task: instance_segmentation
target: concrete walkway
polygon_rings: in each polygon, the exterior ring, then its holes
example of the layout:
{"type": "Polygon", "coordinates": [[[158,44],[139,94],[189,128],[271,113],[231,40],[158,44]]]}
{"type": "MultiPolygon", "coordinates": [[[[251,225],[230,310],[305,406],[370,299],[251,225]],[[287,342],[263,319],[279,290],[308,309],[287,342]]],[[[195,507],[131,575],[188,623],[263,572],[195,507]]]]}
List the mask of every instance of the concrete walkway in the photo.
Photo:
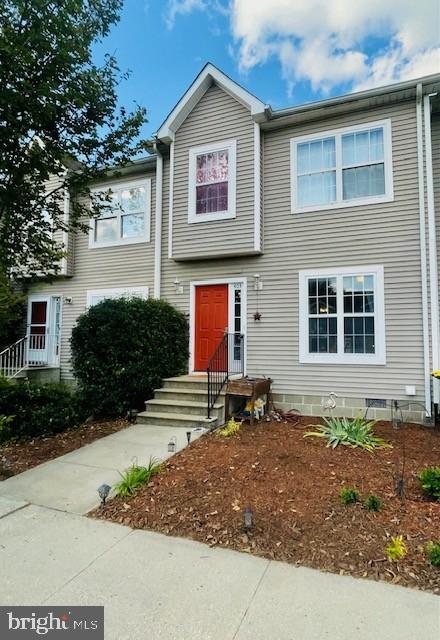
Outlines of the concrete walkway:
{"type": "Polygon", "coordinates": [[[0,604],[101,605],[105,607],[105,640],[323,640],[436,640],[440,637],[440,598],[433,595],[365,580],[358,580],[291,566],[221,549],[213,549],[196,542],[154,534],[43,507],[9,503],[0,498],[0,508],[5,515],[0,520],[0,604]]]}
{"type": "Polygon", "coordinates": [[[166,450],[171,436],[177,439],[177,451],[187,445],[186,429],[138,425],[133,425],[114,434],[107,436],[77,450],[45,463],[0,483],[0,496],[79,514],[85,514],[100,503],[96,489],[103,483],[113,485],[120,477],[118,472],[127,468],[135,459],[140,464],[146,464],[151,456],[161,461],[172,455],[166,450]]]}
{"type": "Polygon", "coordinates": [[[97,487],[104,482],[112,484],[119,478],[117,471],[126,468],[136,457],[140,465],[152,456],[161,459],[168,458],[167,443],[175,435],[179,449],[186,445],[186,430],[140,425],[131,427],[0,483],[0,604],[105,605],[106,640],[261,640],[438,640],[440,636],[440,598],[430,594],[370,581],[353,579],[270,561],[222,549],[213,549],[195,542],[127,528],[113,523],[92,520],[81,515],[98,504],[97,487]]]}

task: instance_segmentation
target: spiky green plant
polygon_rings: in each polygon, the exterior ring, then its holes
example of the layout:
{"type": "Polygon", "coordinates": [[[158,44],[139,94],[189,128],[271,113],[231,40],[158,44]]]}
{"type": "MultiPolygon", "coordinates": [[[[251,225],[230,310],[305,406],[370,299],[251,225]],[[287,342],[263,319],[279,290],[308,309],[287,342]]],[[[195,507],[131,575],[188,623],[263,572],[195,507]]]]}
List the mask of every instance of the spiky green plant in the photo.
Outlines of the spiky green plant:
{"type": "Polygon", "coordinates": [[[358,502],[360,497],[359,493],[356,488],[350,487],[345,487],[340,490],[339,497],[342,503],[346,505],[351,504],[358,502]]]}
{"type": "Polygon", "coordinates": [[[364,501],[364,506],[368,511],[379,512],[382,508],[382,503],[381,499],[377,496],[373,494],[368,496],[367,497],[364,501]]]}
{"type": "Polygon", "coordinates": [[[218,431],[218,434],[223,437],[229,437],[235,435],[239,430],[241,426],[241,422],[236,421],[233,417],[228,421],[227,425],[218,431]]]}
{"type": "Polygon", "coordinates": [[[429,560],[432,565],[440,568],[440,539],[436,542],[429,542],[427,546],[427,551],[429,560]]]}
{"type": "Polygon", "coordinates": [[[418,477],[423,490],[425,491],[425,493],[436,500],[440,500],[440,466],[436,467],[433,466],[424,468],[419,474],[418,477]]]}
{"type": "Polygon", "coordinates": [[[152,476],[160,472],[161,468],[161,465],[157,459],[151,457],[147,466],[140,466],[134,464],[122,473],[120,473],[121,479],[114,487],[117,496],[126,497],[133,495],[135,489],[140,486],[149,482],[152,476]]]}
{"type": "Polygon", "coordinates": [[[387,556],[390,561],[397,561],[402,559],[406,556],[407,552],[407,548],[402,535],[397,535],[399,536],[392,537],[390,542],[387,546],[385,550],[387,556]]]}
{"type": "Polygon", "coordinates": [[[386,448],[392,446],[382,439],[374,435],[373,431],[376,421],[367,421],[363,418],[359,416],[353,419],[334,417],[328,418],[324,418],[325,425],[314,425],[318,431],[306,432],[303,437],[319,437],[327,440],[327,447],[335,448],[339,445],[343,445],[362,448],[370,452],[377,448],[386,448]]]}

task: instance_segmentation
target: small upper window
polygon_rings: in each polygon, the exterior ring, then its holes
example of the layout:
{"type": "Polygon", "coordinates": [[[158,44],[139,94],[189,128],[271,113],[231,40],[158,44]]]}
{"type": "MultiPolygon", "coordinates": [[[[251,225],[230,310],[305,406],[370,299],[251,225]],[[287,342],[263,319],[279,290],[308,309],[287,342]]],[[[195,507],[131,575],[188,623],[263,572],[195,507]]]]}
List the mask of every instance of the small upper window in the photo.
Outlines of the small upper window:
{"type": "Polygon", "coordinates": [[[382,122],[336,130],[328,133],[291,139],[292,186],[292,211],[306,211],[350,206],[392,200],[393,196],[392,182],[391,131],[390,120],[382,122]]]}
{"type": "Polygon", "coordinates": [[[127,183],[94,190],[93,193],[102,208],[101,216],[92,220],[90,235],[90,247],[108,246],[149,241],[149,230],[151,198],[151,179],[127,183]]]}
{"type": "Polygon", "coordinates": [[[189,223],[217,220],[235,217],[235,193],[236,141],[229,141],[190,149],[189,156],[189,223]]]}

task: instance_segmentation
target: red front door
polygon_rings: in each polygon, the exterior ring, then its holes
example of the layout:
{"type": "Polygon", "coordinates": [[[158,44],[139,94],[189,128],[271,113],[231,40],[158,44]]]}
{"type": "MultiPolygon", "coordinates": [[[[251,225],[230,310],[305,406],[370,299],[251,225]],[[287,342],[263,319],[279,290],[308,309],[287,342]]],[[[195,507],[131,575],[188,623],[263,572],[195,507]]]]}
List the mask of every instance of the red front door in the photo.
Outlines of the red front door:
{"type": "Polygon", "coordinates": [[[220,284],[218,285],[205,285],[196,287],[195,314],[195,344],[194,371],[206,371],[208,362],[228,327],[228,284],[220,284]]]}

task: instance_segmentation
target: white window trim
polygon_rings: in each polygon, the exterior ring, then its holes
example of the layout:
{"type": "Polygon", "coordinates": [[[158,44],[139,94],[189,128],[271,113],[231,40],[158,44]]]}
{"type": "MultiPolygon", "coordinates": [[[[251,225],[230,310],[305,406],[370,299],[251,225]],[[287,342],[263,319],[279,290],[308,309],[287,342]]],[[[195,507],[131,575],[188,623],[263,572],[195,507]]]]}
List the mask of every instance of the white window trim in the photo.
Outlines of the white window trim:
{"type": "Polygon", "coordinates": [[[291,177],[291,213],[297,213],[328,210],[394,201],[392,154],[392,140],[391,119],[385,119],[378,121],[370,122],[331,130],[327,130],[317,133],[291,138],[290,143],[291,177]],[[345,200],[342,199],[342,150],[341,139],[343,135],[379,127],[383,127],[384,135],[384,162],[385,184],[385,194],[345,200]],[[336,202],[328,204],[322,204],[303,207],[299,207],[297,199],[297,144],[329,137],[335,137],[336,157],[336,202]]]}
{"type": "MultiPolygon", "coordinates": [[[[95,242],[95,235],[96,221],[100,218],[95,218],[91,219],[91,223],[89,231],[89,248],[101,248],[115,246],[150,242],[151,216],[151,178],[144,178],[123,182],[116,182],[110,183],[91,189],[92,194],[108,190],[113,188],[116,190],[127,189],[144,186],[146,190],[146,210],[144,215],[145,229],[143,237],[127,238],[122,238],[109,242],[95,242]]],[[[120,225],[121,214],[116,215],[120,225]]]]}
{"type": "Polygon", "coordinates": [[[363,266],[309,270],[299,271],[299,363],[342,364],[367,365],[386,365],[385,324],[384,301],[384,266],[368,266],[363,266]],[[332,277],[341,278],[345,275],[373,275],[375,283],[375,342],[376,352],[372,354],[348,354],[343,352],[343,293],[341,285],[337,287],[338,353],[309,353],[308,312],[308,278],[332,277]]]}
{"type": "Polygon", "coordinates": [[[188,212],[188,224],[230,219],[236,218],[236,154],[237,140],[228,140],[190,148],[189,153],[188,212]],[[196,163],[197,155],[223,150],[228,150],[228,207],[227,211],[201,214],[196,214],[196,163]]]}
{"type": "Polygon", "coordinates": [[[129,287],[107,288],[101,289],[87,290],[87,309],[92,305],[92,298],[95,296],[109,296],[109,298],[124,297],[130,298],[131,297],[140,297],[147,300],[149,296],[149,287],[141,286],[137,287],[133,286],[127,286],[129,287]]]}

